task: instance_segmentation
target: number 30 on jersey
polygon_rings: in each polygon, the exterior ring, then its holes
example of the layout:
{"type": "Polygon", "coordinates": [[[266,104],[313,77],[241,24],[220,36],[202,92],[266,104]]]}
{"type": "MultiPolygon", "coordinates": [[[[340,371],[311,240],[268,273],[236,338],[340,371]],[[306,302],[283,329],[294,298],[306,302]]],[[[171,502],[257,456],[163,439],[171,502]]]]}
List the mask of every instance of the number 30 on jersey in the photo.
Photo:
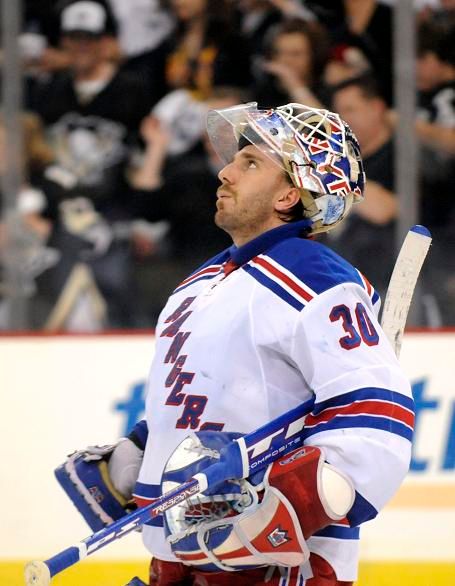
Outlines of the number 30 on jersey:
{"type": "Polygon", "coordinates": [[[343,304],[338,305],[332,308],[329,317],[331,322],[341,321],[341,324],[346,334],[339,339],[339,343],[341,347],[347,350],[351,350],[360,346],[362,342],[369,346],[377,345],[379,341],[379,335],[372,322],[363,304],[359,302],[355,307],[354,312],[347,306],[343,304]]]}

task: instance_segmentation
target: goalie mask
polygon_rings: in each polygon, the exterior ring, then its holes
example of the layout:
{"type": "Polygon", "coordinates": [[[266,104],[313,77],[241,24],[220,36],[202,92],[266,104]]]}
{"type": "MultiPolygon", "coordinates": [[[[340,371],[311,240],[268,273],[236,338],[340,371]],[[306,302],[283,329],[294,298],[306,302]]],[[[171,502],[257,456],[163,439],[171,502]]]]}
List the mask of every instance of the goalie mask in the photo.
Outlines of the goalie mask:
{"type": "Polygon", "coordinates": [[[317,109],[294,103],[267,110],[259,110],[256,102],[209,112],[207,120],[207,132],[215,151],[226,164],[230,162],[242,144],[252,144],[258,148],[286,172],[299,190],[304,209],[304,217],[312,221],[310,233],[324,232],[336,226],[348,213],[353,203],[363,200],[365,177],[358,142],[348,125],[335,113],[322,109],[317,109]]]}

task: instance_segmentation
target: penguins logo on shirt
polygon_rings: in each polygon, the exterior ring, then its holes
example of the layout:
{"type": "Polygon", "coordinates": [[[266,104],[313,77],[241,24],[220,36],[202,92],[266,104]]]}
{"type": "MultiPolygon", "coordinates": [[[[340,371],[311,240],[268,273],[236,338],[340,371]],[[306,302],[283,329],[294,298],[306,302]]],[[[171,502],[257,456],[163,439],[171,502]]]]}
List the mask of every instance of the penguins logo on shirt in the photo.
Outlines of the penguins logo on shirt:
{"type": "Polygon", "coordinates": [[[126,156],[126,150],[123,140],[126,134],[126,129],[122,124],[95,116],[86,117],[74,112],[65,115],[55,124],[51,128],[51,140],[55,149],[58,163],[65,169],[69,169],[75,174],[80,185],[89,186],[95,186],[103,182],[106,171],[121,162],[126,156]]]}

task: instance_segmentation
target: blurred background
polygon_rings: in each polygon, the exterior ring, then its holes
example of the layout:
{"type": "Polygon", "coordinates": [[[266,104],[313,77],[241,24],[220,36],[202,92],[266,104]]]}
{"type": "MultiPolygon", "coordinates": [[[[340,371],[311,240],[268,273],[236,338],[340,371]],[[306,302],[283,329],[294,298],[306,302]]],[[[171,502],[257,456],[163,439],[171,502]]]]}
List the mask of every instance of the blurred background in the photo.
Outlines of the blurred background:
{"type": "Polygon", "coordinates": [[[327,243],[352,261],[384,294],[397,250],[408,228],[418,222],[432,230],[434,243],[408,323],[433,328],[455,325],[455,278],[452,262],[455,238],[454,198],[455,112],[455,2],[451,0],[392,1],[353,0],[95,0],[87,6],[73,0],[24,0],[13,2],[2,1],[1,26],[2,107],[0,117],[1,214],[0,219],[0,330],[89,331],[152,328],[167,296],[190,271],[231,242],[213,223],[217,174],[221,165],[206,140],[204,123],[207,109],[256,100],[264,109],[292,101],[334,109],[353,127],[362,148],[368,182],[365,203],[356,207],[346,223],[326,236],[327,243]]]}
{"type": "MultiPolygon", "coordinates": [[[[429,228],[434,240],[412,304],[401,362],[412,383],[418,413],[412,469],[401,492],[379,520],[364,530],[360,586],[408,584],[433,586],[455,584],[455,392],[452,362],[455,351],[455,0],[15,0],[0,0],[0,382],[3,422],[1,499],[6,503],[21,502],[7,511],[0,540],[0,586],[22,584],[21,565],[28,558],[49,556],[89,533],[57,488],[51,472],[71,451],[91,443],[107,443],[126,433],[143,414],[144,383],[153,351],[153,328],[170,291],[203,261],[231,244],[228,236],[213,224],[219,162],[205,135],[206,111],[255,100],[263,109],[293,102],[337,110],[357,134],[362,150],[367,178],[366,197],[341,226],[322,239],[358,267],[384,296],[398,249],[408,229],[417,222],[429,228]],[[6,439],[14,438],[15,450],[8,450],[6,439]]],[[[56,579],[56,585],[121,586],[128,581],[114,561],[137,558],[145,569],[146,555],[137,534],[106,554],[109,561],[100,571],[82,569],[56,579]]]]}

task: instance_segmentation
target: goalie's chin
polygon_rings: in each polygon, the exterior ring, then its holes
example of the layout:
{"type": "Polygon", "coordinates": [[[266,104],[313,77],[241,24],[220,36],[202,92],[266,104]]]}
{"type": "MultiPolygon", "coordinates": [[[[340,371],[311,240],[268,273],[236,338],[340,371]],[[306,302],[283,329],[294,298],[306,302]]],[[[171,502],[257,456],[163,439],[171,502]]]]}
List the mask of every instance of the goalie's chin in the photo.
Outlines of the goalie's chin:
{"type": "Polygon", "coordinates": [[[229,228],[230,224],[228,216],[224,207],[224,204],[218,200],[217,205],[217,210],[214,217],[214,221],[217,226],[229,233],[229,228]]]}

